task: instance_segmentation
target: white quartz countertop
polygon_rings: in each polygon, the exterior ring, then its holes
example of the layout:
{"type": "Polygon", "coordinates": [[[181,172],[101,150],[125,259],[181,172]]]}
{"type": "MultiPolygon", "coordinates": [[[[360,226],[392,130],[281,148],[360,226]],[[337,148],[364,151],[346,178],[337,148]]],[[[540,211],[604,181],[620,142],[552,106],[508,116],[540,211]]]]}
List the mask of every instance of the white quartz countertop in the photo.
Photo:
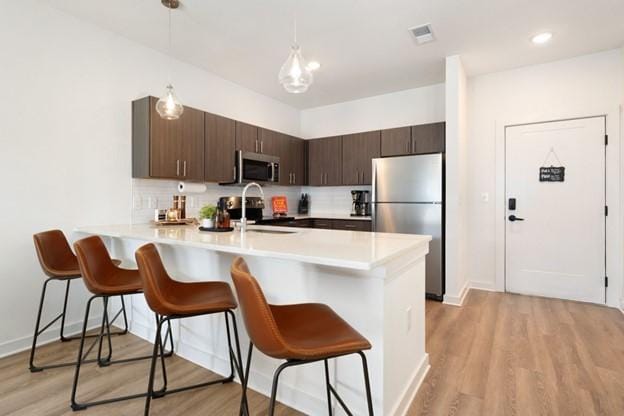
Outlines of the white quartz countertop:
{"type": "Polygon", "coordinates": [[[244,235],[239,230],[221,233],[199,231],[198,226],[156,226],[152,224],[136,224],[132,225],[112,225],[79,227],[75,231],[80,233],[110,237],[140,240],[157,243],[192,247],[244,255],[293,260],[307,263],[361,270],[370,270],[400,256],[421,248],[431,240],[431,236],[419,235],[381,233],[267,226],[250,226],[244,235]],[[252,230],[284,231],[288,233],[281,234],[256,232],[252,230]]]}

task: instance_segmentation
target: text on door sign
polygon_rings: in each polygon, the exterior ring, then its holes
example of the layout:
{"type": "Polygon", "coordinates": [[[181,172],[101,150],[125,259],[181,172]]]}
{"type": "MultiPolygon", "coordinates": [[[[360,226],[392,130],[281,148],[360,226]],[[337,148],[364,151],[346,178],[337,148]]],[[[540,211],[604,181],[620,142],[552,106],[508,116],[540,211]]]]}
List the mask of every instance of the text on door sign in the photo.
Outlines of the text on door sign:
{"type": "Polygon", "coordinates": [[[539,178],[539,182],[564,182],[565,171],[565,167],[559,166],[560,167],[551,166],[549,167],[540,167],[539,178]]]}

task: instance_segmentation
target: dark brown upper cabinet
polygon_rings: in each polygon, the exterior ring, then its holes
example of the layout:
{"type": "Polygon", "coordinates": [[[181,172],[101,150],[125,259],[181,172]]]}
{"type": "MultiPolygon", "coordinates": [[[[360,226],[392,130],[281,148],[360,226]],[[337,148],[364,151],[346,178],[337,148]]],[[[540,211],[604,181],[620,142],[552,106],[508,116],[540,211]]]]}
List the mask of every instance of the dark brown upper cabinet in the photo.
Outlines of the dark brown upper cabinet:
{"type": "Polygon", "coordinates": [[[236,121],[210,113],[205,113],[205,158],[204,180],[208,182],[230,182],[235,180],[235,161],[236,139],[236,121]]]}
{"type": "Polygon", "coordinates": [[[409,126],[397,128],[387,129],[381,131],[381,157],[394,156],[407,155],[412,153],[412,147],[411,128],[409,126]]]}
{"type": "Polygon", "coordinates": [[[369,132],[344,135],[342,142],[342,185],[368,185],[372,183],[372,159],[380,157],[381,150],[380,131],[369,132]]]}
{"type": "Polygon", "coordinates": [[[288,186],[295,185],[304,185],[304,164],[305,144],[303,140],[287,135],[279,133],[279,136],[276,136],[276,143],[278,145],[277,154],[280,158],[280,185],[288,186]]]}
{"type": "Polygon", "coordinates": [[[436,153],[445,151],[445,122],[440,122],[436,123],[426,124],[411,127],[412,144],[413,148],[412,153],[417,154],[436,153]]]}
{"type": "Polygon", "coordinates": [[[281,148],[281,142],[287,138],[287,135],[271,130],[260,128],[259,131],[258,151],[255,153],[260,153],[274,156],[279,155],[281,148]]]}
{"type": "Polygon", "coordinates": [[[314,186],[329,186],[342,185],[342,136],[334,136],[336,137],[321,138],[308,141],[308,184],[314,186]]]}
{"type": "Polygon", "coordinates": [[[236,121],[235,133],[236,147],[237,150],[241,150],[245,152],[250,152],[259,153],[259,131],[258,127],[253,125],[238,121],[236,121]]]}
{"type": "Polygon", "coordinates": [[[157,98],[153,97],[146,97],[132,102],[132,136],[133,178],[151,178],[178,179],[194,181],[204,181],[204,112],[185,106],[182,116],[177,120],[165,120],[160,117],[155,109],[157,98]]]}
{"type": "Polygon", "coordinates": [[[421,154],[445,152],[445,122],[440,122],[408,127],[404,127],[382,130],[381,135],[381,157],[406,155],[413,154],[421,154]]]}

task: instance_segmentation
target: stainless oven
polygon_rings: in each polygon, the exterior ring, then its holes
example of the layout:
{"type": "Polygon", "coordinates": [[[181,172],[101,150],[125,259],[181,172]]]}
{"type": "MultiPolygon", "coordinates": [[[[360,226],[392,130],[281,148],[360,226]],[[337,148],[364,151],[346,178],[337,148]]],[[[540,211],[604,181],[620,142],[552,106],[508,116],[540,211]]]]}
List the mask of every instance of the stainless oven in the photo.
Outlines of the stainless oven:
{"type": "Polygon", "coordinates": [[[268,183],[279,183],[279,157],[237,150],[235,153],[235,176],[233,182],[221,183],[222,185],[243,184],[251,182],[268,183]]]}

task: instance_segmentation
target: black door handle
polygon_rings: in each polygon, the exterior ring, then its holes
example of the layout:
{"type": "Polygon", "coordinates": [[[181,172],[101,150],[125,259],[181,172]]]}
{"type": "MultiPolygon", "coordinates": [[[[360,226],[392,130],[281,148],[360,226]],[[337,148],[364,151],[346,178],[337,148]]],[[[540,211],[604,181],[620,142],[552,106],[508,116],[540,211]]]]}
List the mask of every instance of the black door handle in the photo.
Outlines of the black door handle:
{"type": "Polygon", "coordinates": [[[515,216],[515,214],[514,216],[513,214],[508,217],[509,221],[513,222],[518,221],[524,221],[524,218],[520,218],[515,216]]]}

